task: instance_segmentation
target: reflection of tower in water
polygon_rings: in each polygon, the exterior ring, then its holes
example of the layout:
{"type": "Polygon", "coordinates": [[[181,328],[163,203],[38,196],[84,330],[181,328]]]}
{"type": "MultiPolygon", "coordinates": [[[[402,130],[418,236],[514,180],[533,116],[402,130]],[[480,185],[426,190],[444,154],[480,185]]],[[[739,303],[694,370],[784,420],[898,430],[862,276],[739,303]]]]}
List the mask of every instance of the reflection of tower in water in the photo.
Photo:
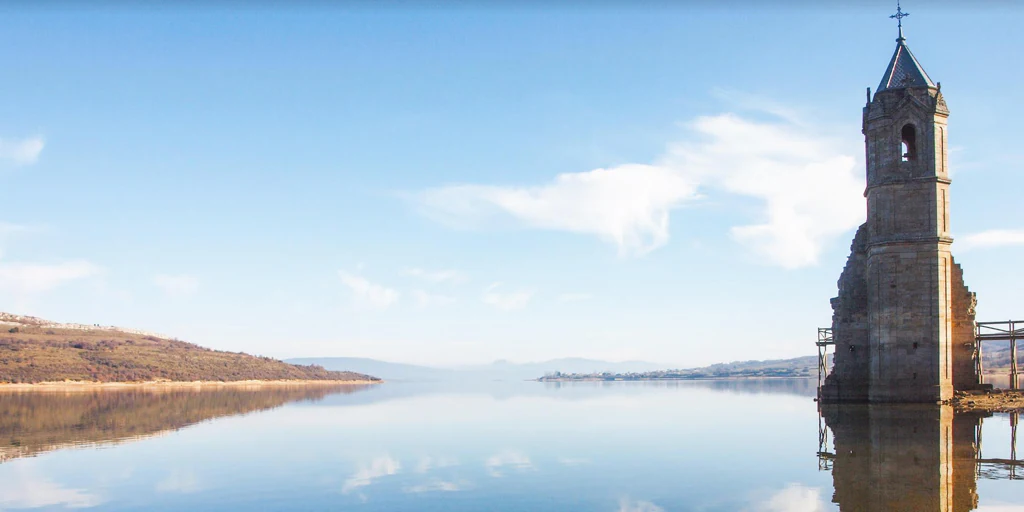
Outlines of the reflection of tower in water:
{"type": "Polygon", "coordinates": [[[926,512],[968,512],[978,506],[977,478],[1015,478],[1024,467],[1024,461],[1017,460],[1011,444],[1010,459],[979,459],[983,413],[954,413],[951,406],[863,405],[823,405],[821,411],[824,424],[832,433],[834,450],[829,452],[827,430],[819,433],[819,467],[832,470],[835,492],[833,498],[843,512],[882,512],[887,511],[926,512]]]}

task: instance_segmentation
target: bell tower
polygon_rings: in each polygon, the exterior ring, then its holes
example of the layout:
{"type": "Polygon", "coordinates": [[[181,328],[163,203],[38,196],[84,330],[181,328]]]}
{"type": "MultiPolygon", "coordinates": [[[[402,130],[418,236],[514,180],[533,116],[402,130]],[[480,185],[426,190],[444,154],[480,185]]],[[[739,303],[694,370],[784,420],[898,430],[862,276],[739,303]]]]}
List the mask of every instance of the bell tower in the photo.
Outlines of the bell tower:
{"type": "Polygon", "coordinates": [[[951,239],[949,232],[949,187],[946,134],[949,112],[939,86],[933,82],[910,51],[900,26],[896,49],[874,96],[864,108],[863,124],[866,146],[867,178],[867,276],[870,365],[869,370],[869,401],[940,401],[952,398],[953,336],[951,239]]]}
{"type": "Polygon", "coordinates": [[[855,236],[848,261],[839,281],[839,295],[833,299],[833,334],[836,347],[834,370],[826,379],[819,396],[826,401],[905,402],[939,402],[951,399],[955,390],[975,388],[979,382],[974,360],[974,318],[975,296],[964,286],[962,271],[951,256],[947,128],[949,112],[939,84],[933,82],[908,47],[902,31],[902,18],[908,15],[898,8],[899,32],[894,52],[873,98],[870,91],[863,112],[863,133],[865,138],[867,219],[855,236]]]}

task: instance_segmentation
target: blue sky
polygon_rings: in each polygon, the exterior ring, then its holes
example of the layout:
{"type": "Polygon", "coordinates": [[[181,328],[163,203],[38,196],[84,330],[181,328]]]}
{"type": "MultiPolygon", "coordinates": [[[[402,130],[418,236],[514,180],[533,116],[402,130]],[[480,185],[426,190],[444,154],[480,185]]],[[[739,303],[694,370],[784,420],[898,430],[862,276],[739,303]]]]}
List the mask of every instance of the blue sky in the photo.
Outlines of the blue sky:
{"type": "MultiPolygon", "coordinates": [[[[556,7],[371,8],[365,5],[244,8],[240,5],[147,9],[116,3],[76,11],[65,4],[5,9],[0,19],[0,74],[6,96],[0,107],[0,309],[58,320],[140,327],[216,348],[278,356],[361,356],[436,365],[581,356],[694,365],[734,359],[788,357],[812,353],[815,327],[830,324],[830,305],[855,227],[864,219],[861,114],[866,87],[876,87],[896,43],[889,2],[865,2],[846,8],[794,4],[718,9],[702,4],[584,7],[571,3],[556,7]]],[[[979,302],[979,320],[1019,317],[1024,218],[1019,211],[1021,84],[1019,22],[1024,11],[1007,3],[972,5],[907,3],[907,41],[932,78],[941,82],[950,108],[953,249],[979,302]]]]}

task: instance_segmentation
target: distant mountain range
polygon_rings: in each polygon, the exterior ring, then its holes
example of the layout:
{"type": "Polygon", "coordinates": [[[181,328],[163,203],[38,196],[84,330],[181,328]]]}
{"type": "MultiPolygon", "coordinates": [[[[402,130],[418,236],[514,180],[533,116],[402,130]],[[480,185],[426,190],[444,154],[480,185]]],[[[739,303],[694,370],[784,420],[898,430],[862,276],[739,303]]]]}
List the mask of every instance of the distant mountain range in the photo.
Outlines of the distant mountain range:
{"type": "MultiPolygon", "coordinates": [[[[817,377],[817,355],[786,359],[737,361],[700,367],[682,368],[669,364],[640,361],[614,362],[581,358],[562,358],[542,362],[518,363],[501,360],[488,364],[446,368],[397,363],[365,358],[331,357],[289,359],[285,362],[300,365],[319,365],[328,370],[354,372],[376,376],[389,381],[446,382],[467,380],[478,381],[516,381],[537,379],[553,373],[586,375],[607,373],[620,375],[670,371],[685,374],[693,378],[753,377],[762,376],[812,378],[817,377]]],[[[986,372],[998,372],[1008,367],[1009,355],[1008,345],[996,342],[987,343],[983,352],[986,372]]],[[[832,354],[828,354],[830,366],[832,354]]]]}
{"type": "Polygon", "coordinates": [[[400,381],[506,380],[522,380],[535,379],[552,372],[577,373],[606,372],[621,373],[650,371],[666,368],[665,364],[637,361],[613,362],[580,358],[564,358],[541,362],[517,363],[501,360],[488,364],[445,368],[396,363],[364,358],[333,357],[287,359],[286,362],[299,365],[319,365],[328,370],[349,371],[377,376],[385,380],[400,381]]]}
{"type": "Polygon", "coordinates": [[[721,363],[699,368],[680,368],[676,365],[639,361],[614,362],[581,358],[563,358],[540,362],[518,363],[501,360],[489,364],[446,368],[433,367],[389,362],[365,358],[350,358],[340,357],[287,359],[286,362],[301,365],[319,365],[328,370],[348,371],[372,375],[391,381],[444,382],[464,380],[483,381],[517,381],[537,379],[554,373],[583,375],[588,374],[636,374],[665,371],[670,369],[697,377],[713,378],[717,377],[765,375],[770,376],[813,377],[817,375],[817,356],[804,356],[798,358],[762,361],[758,360],[721,363]]]}

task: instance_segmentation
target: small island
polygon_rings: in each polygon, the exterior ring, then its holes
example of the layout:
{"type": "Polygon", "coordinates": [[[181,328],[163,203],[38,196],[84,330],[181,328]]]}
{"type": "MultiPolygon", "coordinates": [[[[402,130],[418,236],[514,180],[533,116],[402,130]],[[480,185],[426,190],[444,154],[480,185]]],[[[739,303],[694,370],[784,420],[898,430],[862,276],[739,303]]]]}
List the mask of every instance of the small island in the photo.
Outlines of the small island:
{"type": "Polygon", "coordinates": [[[76,324],[61,324],[33,317],[0,313],[0,388],[55,386],[80,386],[144,384],[148,385],[203,384],[221,385],[240,384],[369,384],[383,382],[378,378],[349,371],[330,371],[316,365],[295,365],[267,357],[214,350],[164,336],[137,330],[76,324]]]}

